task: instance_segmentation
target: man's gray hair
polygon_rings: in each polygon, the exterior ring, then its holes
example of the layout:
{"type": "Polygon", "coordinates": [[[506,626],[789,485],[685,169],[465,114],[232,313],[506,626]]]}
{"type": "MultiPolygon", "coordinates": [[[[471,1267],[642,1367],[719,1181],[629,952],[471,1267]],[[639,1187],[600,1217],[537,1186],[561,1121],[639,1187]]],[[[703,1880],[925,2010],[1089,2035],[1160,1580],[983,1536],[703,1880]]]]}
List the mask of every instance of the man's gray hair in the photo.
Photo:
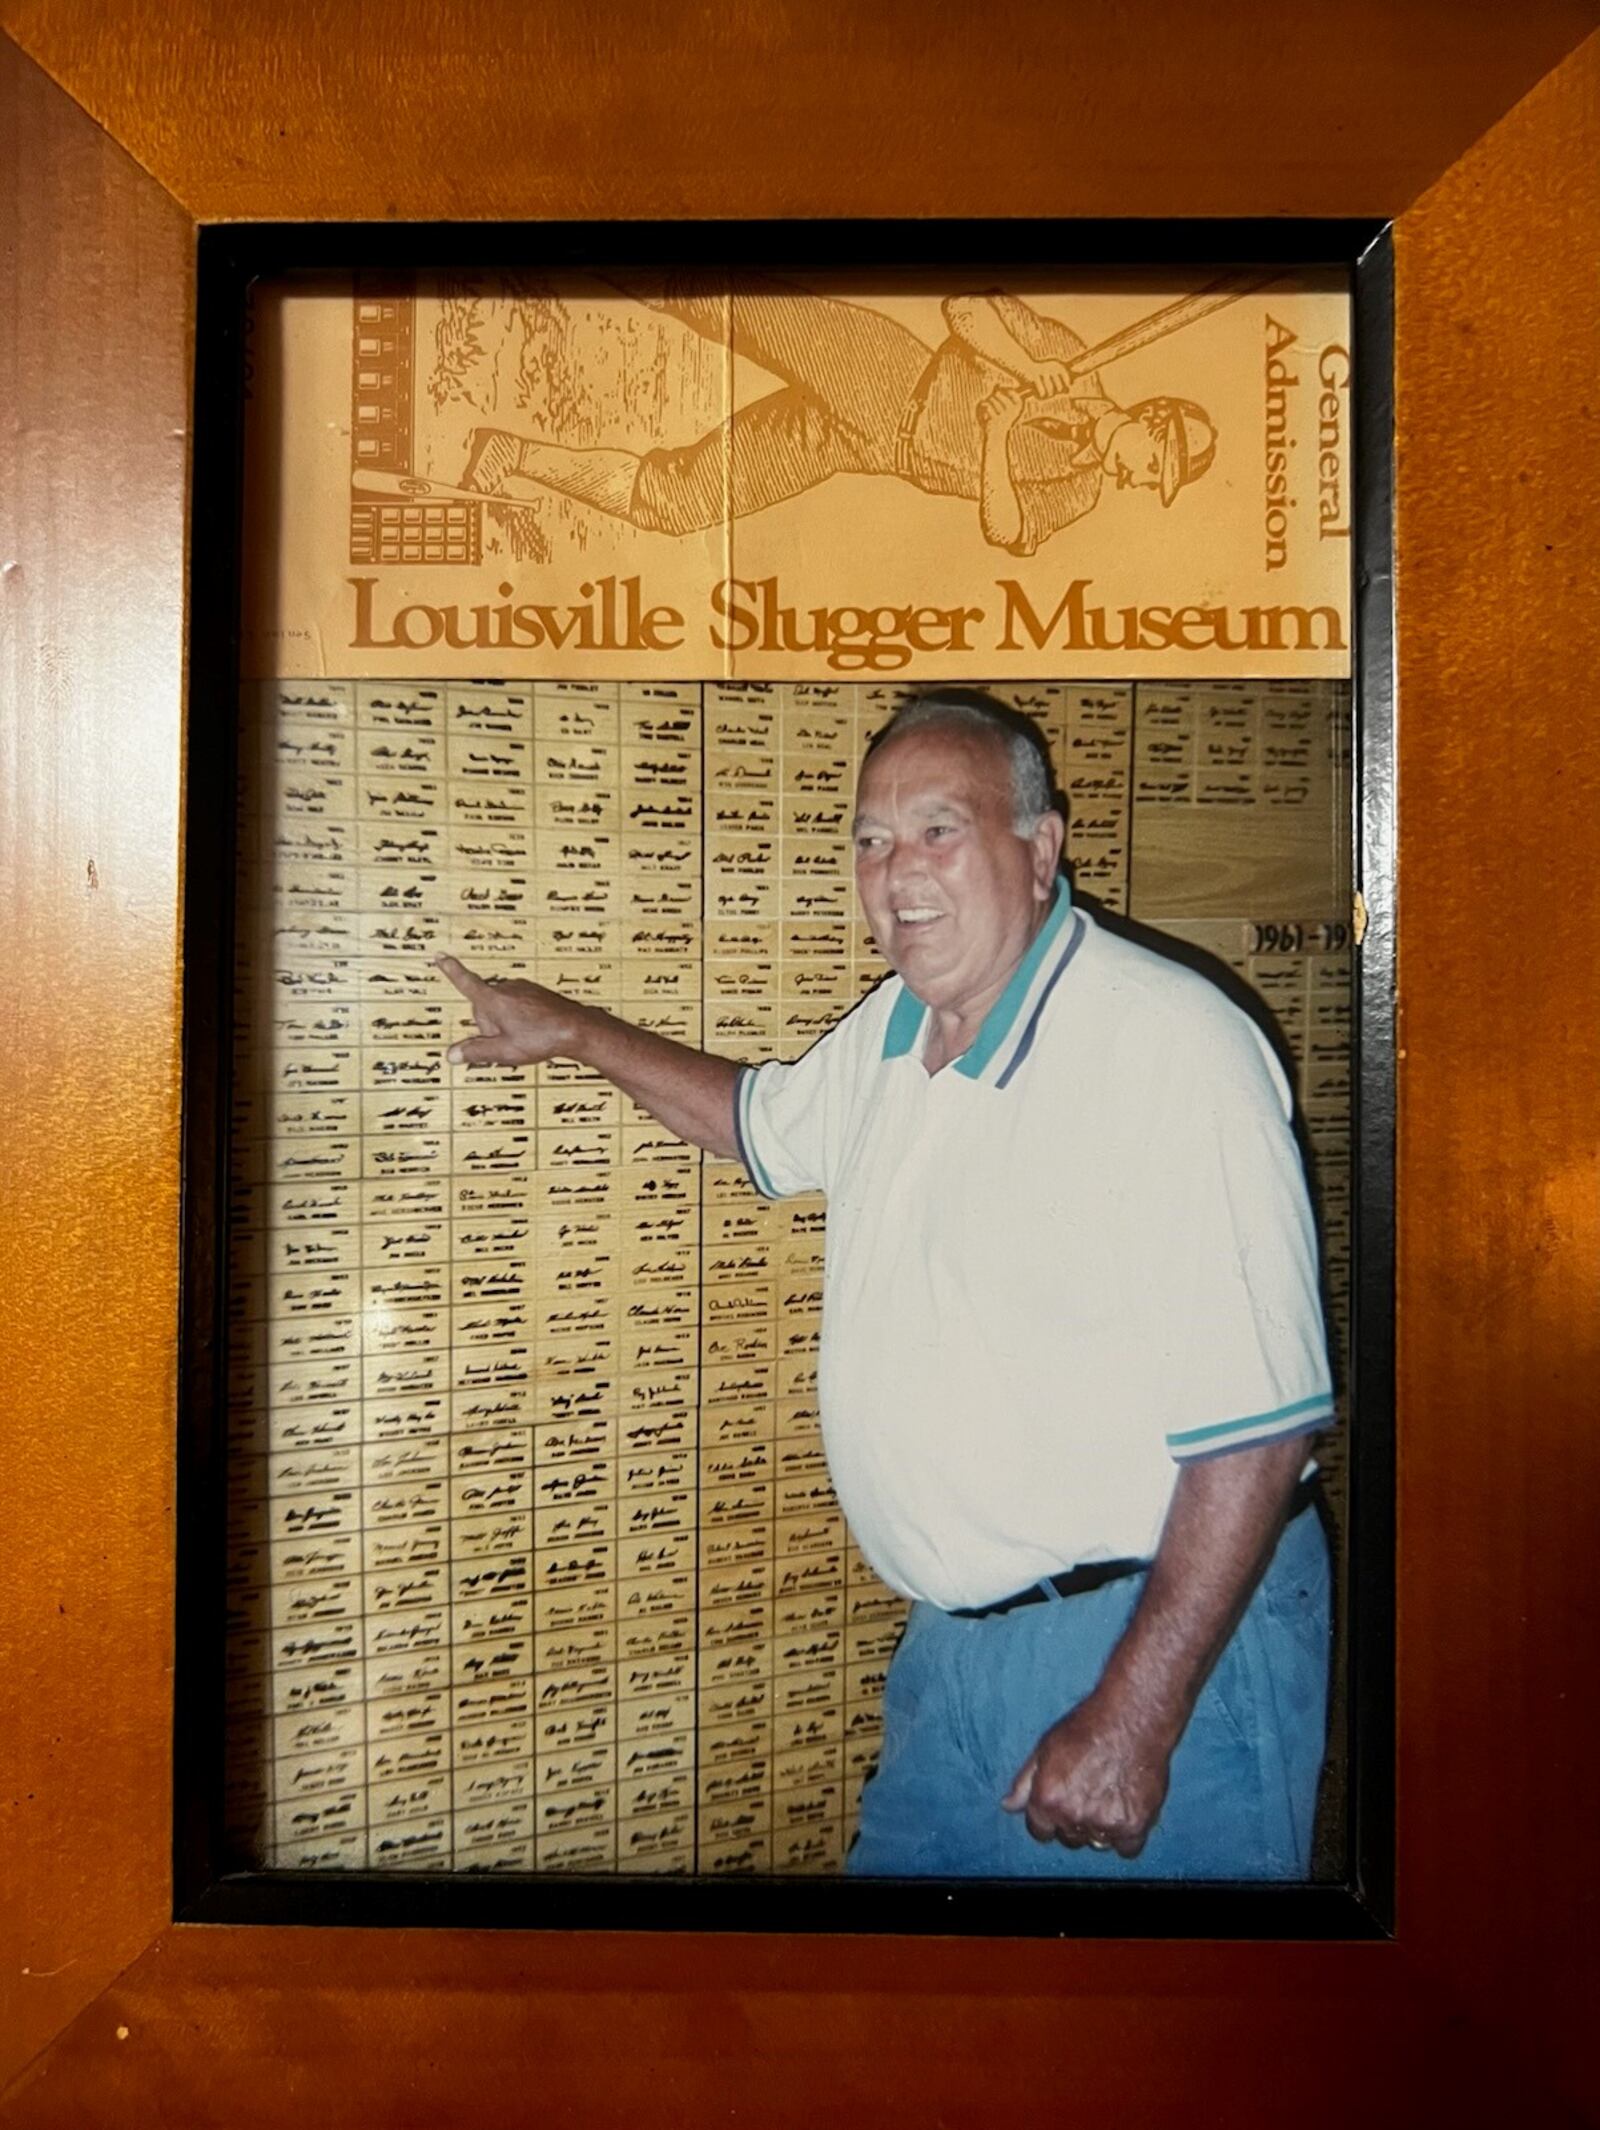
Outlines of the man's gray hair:
{"type": "Polygon", "coordinates": [[[975,732],[1001,745],[1007,754],[1010,776],[1013,830],[1021,837],[1030,837],[1040,820],[1054,808],[1053,776],[1044,742],[1031,721],[978,688],[930,688],[904,702],[868,744],[867,758],[890,741],[919,730],[942,729],[975,732]]]}

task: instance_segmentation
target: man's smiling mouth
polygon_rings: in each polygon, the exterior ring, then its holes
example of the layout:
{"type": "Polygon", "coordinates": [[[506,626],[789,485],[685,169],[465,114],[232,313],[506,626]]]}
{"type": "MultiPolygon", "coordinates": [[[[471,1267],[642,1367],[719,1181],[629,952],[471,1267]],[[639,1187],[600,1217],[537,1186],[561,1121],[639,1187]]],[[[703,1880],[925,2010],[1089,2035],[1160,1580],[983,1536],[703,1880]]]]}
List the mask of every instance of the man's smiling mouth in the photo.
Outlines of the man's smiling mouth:
{"type": "Polygon", "coordinates": [[[911,906],[904,908],[897,908],[894,913],[897,924],[904,926],[922,926],[938,920],[942,912],[922,906],[911,906]]]}

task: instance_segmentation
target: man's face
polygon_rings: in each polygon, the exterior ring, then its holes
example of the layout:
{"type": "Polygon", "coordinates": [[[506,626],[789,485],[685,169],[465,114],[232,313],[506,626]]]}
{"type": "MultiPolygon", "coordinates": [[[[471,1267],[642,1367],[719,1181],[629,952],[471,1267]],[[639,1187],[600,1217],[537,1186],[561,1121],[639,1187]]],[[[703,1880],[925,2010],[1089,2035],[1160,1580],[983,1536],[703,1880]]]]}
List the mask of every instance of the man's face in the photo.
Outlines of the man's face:
{"type": "Polygon", "coordinates": [[[1014,833],[1008,759],[1003,745],[959,728],[932,727],[886,742],[868,761],[860,781],[854,835],[856,880],[864,912],[880,951],[918,997],[936,1010],[981,1019],[1024,954],[1051,903],[1062,835],[1061,818],[1050,812],[1027,839],[1014,833]]]}
{"type": "Polygon", "coordinates": [[[1103,462],[1118,487],[1159,488],[1163,453],[1160,441],[1138,420],[1130,419],[1123,422],[1113,433],[1106,446],[1103,462]]]}

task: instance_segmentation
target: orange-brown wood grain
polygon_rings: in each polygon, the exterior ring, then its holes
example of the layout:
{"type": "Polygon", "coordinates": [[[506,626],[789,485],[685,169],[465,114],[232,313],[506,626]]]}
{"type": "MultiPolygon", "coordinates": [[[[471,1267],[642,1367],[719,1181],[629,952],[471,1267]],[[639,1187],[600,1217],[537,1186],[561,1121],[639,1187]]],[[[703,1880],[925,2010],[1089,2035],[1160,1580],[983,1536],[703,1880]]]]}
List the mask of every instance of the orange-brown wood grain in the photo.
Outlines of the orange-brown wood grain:
{"type": "Polygon", "coordinates": [[[680,0],[602,0],[543,8],[515,0],[393,0],[377,11],[328,0],[152,8],[133,0],[4,0],[0,23],[196,215],[208,219],[674,217],[1391,214],[1401,209],[1600,19],[1594,0],[1523,0],[1513,19],[1484,0],[1245,0],[1197,11],[1173,5],[974,5],[972,0],[751,0],[725,7],[685,7],[680,0]]]}
{"type": "Polygon", "coordinates": [[[5,1216],[0,1238],[0,1409],[6,1418],[0,1580],[7,1704],[0,2023],[8,2069],[52,2036],[77,2007],[147,1943],[166,1913],[177,1150],[176,937],[189,236],[188,220],[67,97],[0,39],[0,128],[8,203],[0,266],[0,318],[11,391],[0,498],[0,891],[5,907],[5,1216]]]}
{"type": "Polygon", "coordinates": [[[1475,146],[1468,145],[1578,39],[1594,8],[1344,4],[1189,13],[1158,0],[1067,15],[1026,5],[734,10],[253,9],[6,0],[3,18],[114,139],[0,41],[0,136],[8,241],[0,250],[0,349],[15,377],[0,515],[0,874],[10,966],[6,1185],[0,1193],[0,1398],[8,1423],[0,1592],[8,1688],[2,2077],[21,2068],[2,2111],[15,2124],[544,2121],[1191,2122],[1330,2125],[1593,2119],[1584,2017],[1595,1994],[1587,1695],[1598,1652],[1587,1539],[1595,1496],[1595,827],[1600,729],[1585,705],[1600,651],[1595,608],[1600,42],[1591,40],[1475,146]],[[121,141],[197,215],[1397,213],[1397,235],[1402,963],[1400,1230],[1400,1936],[1395,1946],[1012,1945],[166,1928],[177,1145],[175,976],[188,220],[114,145],[121,141]]]}
{"type": "Polygon", "coordinates": [[[1473,2003],[1493,2004],[1550,2076],[1596,2091],[1572,2014],[1600,1985],[1592,1903],[1600,1880],[1600,1830],[1585,1802],[1593,1786],[1592,1682],[1600,1671],[1593,1532],[1600,1491],[1600,1324],[1594,1296],[1600,1253],[1600,964],[1596,849],[1600,810],[1600,607],[1593,564],[1600,536],[1600,40],[1592,39],[1426,194],[1397,227],[1397,462],[1400,641],[1400,957],[1402,1009],[1399,1324],[1402,1926],[1473,2003]]]}
{"type": "Polygon", "coordinates": [[[267,2130],[306,2111],[320,2130],[423,2130],[478,2123],[649,2124],[681,2130],[722,2122],[785,2126],[828,2122],[954,2126],[1207,2123],[1381,2127],[1435,2122],[1437,2105],[1483,2104],[1462,2122],[1514,2119],[1518,2076],[1497,2036],[1455,2018],[1402,1951],[1379,1945],[1314,1948],[636,1938],[552,1939],[463,1933],[252,1931],[174,1931],[85,2013],[15,2096],[15,2120],[33,2130],[76,2130],[87,2122],[219,2123],[231,2130],[267,2130]]]}

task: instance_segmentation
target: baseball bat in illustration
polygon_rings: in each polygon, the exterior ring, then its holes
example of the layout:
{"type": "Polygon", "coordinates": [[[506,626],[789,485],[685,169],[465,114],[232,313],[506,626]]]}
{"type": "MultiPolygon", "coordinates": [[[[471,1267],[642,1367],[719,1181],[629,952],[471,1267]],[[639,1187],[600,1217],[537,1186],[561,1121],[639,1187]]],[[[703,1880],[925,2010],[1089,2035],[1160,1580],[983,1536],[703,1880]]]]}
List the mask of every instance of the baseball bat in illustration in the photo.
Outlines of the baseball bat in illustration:
{"type": "Polygon", "coordinates": [[[1072,359],[1068,366],[1071,376],[1082,376],[1185,327],[1283,276],[1282,267],[1269,271],[1245,272],[1224,278],[1137,321],[1072,359]]]}
{"type": "Polygon", "coordinates": [[[351,474],[352,502],[425,502],[439,500],[461,500],[516,505],[521,502],[531,502],[534,498],[509,496],[479,489],[452,485],[409,473],[357,468],[351,474]]]}

